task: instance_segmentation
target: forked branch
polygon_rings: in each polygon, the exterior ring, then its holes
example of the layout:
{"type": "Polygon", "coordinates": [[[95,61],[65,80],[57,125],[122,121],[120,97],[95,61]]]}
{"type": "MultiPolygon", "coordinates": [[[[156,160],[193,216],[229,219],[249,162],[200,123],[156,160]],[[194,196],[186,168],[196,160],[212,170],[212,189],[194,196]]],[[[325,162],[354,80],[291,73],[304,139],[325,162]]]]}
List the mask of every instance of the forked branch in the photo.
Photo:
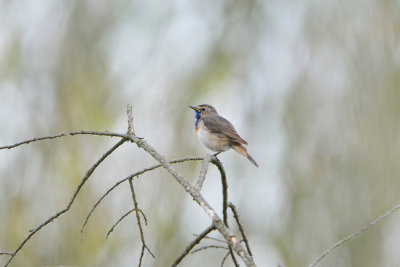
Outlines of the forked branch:
{"type": "MultiPolygon", "coordinates": [[[[122,216],[121,217],[121,218],[117,220],[117,221],[110,229],[107,233],[106,238],[106,240],[109,236],[114,230],[119,223],[131,213],[137,209],[131,209],[122,216]]],[[[145,221],[145,225],[147,225],[147,219],[143,211],[139,209],[139,211],[142,215],[145,221]]]]}
{"type": "MultiPolygon", "coordinates": [[[[171,166],[171,162],[167,162],[163,156],[162,156],[142,138],[137,137],[134,133],[133,128],[133,118],[130,105],[128,105],[127,113],[128,117],[128,129],[127,134],[112,133],[106,132],[83,131],[67,133],[31,139],[17,143],[13,145],[5,146],[0,147],[0,149],[9,149],[17,147],[24,144],[28,144],[32,142],[57,138],[66,136],[79,135],[91,135],[117,137],[122,139],[105,153],[88,171],[82,179],[81,183],[77,187],[70,201],[65,208],[49,218],[37,227],[31,230],[31,232],[13,252],[1,252],[0,255],[7,255],[11,257],[5,266],[7,266],[30,239],[34,235],[45,226],[65,213],[70,209],[82,187],[102,161],[120,146],[127,141],[131,141],[139,147],[151,155],[160,164],[152,167],[151,170],[159,167],[165,168],[175,179],[192,197],[195,201],[206,213],[212,219],[212,227],[205,229],[211,231],[217,229],[226,241],[230,249],[235,251],[241,258],[246,266],[255,266],[253,259],[241,245],[237,238],[233,235],[228,227],[226,209],[227,211],[227,184],[223,186],[223,221],[218,215],[212,207],[208,203],[197,188],[193,186],[179,173],[171,166]]],[[[139,172],[118,182],[109,190],[100,199],[95,205],[89,214],[82,228],[82,233],[87,221],[94,210],[103,198],[116,187],[124,181],[129,180],[130,186],[134,203],[136,216],[141,234],[142,246],[142,251],[139,265],[141,264],[142,256],[146,248],[153,257],[155,257],[148,248],[144,241],[143,233],[140,222],[139,209],[135,200],[134,190],[132,182],[132,178],[140,174],[139,172]]],[[[213,157],[211,161],[217,166],[221,174],[222,181],[226,183],[226,176],[222,166],[219,160],[213,157]]],[[[185,159],[181,162],[188,160],[200,160],[203,158],[195,158],[191,159],[185,159]]],[[[206,176],[204,170],[201,175],[201,179],[206,176]]],[[[140,171],[143,173],[150,170],[150,169],[140,171]]],[[[199,187],[201,188],[202,181],[199,181],[199,187]]]]}

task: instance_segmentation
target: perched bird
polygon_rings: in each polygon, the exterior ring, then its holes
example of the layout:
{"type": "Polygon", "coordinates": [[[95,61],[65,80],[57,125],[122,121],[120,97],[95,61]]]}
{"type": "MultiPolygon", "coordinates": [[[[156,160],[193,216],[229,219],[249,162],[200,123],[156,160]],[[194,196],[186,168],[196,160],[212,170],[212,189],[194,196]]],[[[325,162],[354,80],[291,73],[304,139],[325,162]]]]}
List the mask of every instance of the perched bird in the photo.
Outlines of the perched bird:
{"type": "Polygon", "coordinates": [[[195,106],[188,106],[195,111],[195,129],[200,142],[209,149],[217,152],[216,155],[229,149],[232,148],[239,153],[245,156],[257,167],[259,167],[253,158],[249,154],[246,149],[242,144],[247,145],[246,141],[242,139],[236,131],[233,125],[227,120],[218,114],[216,110],[213,106],[206,104],[195,106]]]}

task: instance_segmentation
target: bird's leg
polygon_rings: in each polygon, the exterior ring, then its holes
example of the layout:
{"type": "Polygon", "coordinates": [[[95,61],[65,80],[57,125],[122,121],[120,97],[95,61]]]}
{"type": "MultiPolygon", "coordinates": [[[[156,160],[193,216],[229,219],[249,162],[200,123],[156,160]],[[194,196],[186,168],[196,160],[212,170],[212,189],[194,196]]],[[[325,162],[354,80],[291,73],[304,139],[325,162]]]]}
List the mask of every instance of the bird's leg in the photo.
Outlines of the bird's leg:
{"type": "Polygon", "coordinates": [[[215,157],[223,151],[220,151],[214,154],[212,155],[215,157]]]}

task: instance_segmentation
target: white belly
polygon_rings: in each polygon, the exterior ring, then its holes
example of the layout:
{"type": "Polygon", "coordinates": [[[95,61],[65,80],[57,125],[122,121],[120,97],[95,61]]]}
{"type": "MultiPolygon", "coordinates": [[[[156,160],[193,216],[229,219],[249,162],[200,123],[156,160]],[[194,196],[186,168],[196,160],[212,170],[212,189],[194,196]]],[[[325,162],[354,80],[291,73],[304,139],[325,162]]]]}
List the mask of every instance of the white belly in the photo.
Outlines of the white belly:
{"type": "Polygon", "coordinates": [[[210,150],[218,152],[222,152],[227,150],[231,148],[231,142],[227,139],[222,137],[222,139],[220,134],[212,134],[207,130],[203,127],[199,127],[197,134],[199,141],[210,150]]]}

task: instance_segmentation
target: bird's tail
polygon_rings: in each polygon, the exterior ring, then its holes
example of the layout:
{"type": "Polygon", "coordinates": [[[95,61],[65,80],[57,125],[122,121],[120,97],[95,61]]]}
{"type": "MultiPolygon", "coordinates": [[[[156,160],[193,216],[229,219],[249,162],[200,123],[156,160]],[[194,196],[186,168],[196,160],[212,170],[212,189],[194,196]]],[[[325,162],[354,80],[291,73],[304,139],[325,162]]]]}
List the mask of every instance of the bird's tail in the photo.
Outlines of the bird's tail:
{"type": "Polygon", "coordinates": [[[233,147],[234,150],[243,155],[247,157],[251,163],[253,163],[256,167],[260,167],[259,166],[254,159],[250,156],[245,147],[244,147],[240,144],[235,144],[233,147]]]}

